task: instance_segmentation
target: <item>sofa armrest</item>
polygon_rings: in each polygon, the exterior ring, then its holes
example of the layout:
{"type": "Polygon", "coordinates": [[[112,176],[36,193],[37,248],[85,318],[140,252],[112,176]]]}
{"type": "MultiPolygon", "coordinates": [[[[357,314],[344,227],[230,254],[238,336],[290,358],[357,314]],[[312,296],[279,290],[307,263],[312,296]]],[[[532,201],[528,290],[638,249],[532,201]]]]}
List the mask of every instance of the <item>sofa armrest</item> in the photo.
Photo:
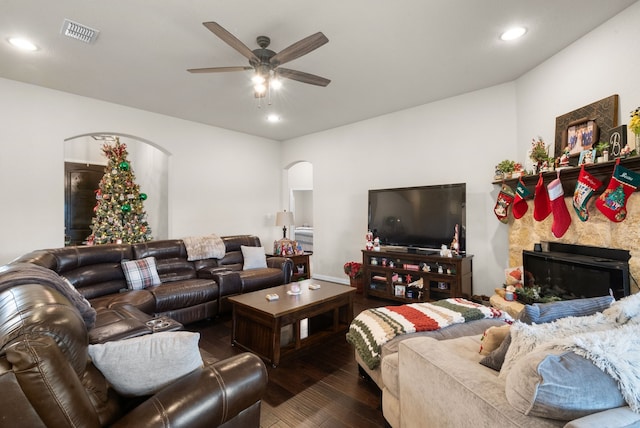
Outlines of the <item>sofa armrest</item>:
{"type": "Polygon", "coordinates": [[[215,279],[215,275],[222,272],[227,272],[232,270],[226,267],[207,267],[205,268],[198,269],[196,273],[198,278],[213,279],[215,279]]]}
{"type": "Polygon", "coordinates": [[[290,259],[285,257],[281,257],[275,256],[277,257],[267,257],[267,266],[271,268],[275,268],[283,270],[284,275],[284,284],[291,282],[291,279],[293,271],[293,261],[290,259]]]}
{"type": "Polygon", "coordinates": [[[563,428],[618,428],[631,427],[640,425],[640,414],[634,412],[628,406],[610,409],[576,419],[567,423],[563,428]]]}
{"type": "Polygon", "coordinates": [[[244,353],[225,360],[206,365],[162,389],[130,412],[112,426],[117,427],[159,427],[218,426],[231,420],[242,412],[260,401],[266,389],[268,377],[265,365],[258,357],[250,353],[244,353]]]}

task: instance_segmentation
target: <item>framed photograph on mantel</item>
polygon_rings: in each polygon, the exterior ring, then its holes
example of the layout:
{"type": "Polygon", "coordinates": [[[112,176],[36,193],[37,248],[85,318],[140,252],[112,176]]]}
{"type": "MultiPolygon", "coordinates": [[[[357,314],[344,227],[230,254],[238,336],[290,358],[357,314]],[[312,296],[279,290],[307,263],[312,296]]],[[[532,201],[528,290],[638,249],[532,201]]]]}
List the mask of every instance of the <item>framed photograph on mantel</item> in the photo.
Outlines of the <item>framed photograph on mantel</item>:
{"type": "Polygon", "coordinates": [[[563,143],[564,143],[564,147],[568,147],[570,156],[578,154],[586,150],[590,150],[599,140],[599,130],[595,120],[585,118],[569,123],[563,143]]]}
{"type": "Polygon", "coordinates": [[[566,147],[568,148],[571,156],[578,156],[583,150],[590,149],[592,145],[597,144],[600,140],[605,141],[609,141],[609,134],[611,129],[617,126],[618,118],[618,110],[619,96],[616,94],[598,101],[565,114],[556,118],[555,149],[554,151],[555,157],[560,157],[566,147]],[[590,137],[586,136],[586,140],[581,140],[583,131],[589,132],[589,129],[596,132],[590,137]],[[572,140],[574,145],[571,147],[572,140]],[[601,133],[597,132],[602,129],[601,133]],[[590,144],[584,145],[585,142],[590,144]]]}

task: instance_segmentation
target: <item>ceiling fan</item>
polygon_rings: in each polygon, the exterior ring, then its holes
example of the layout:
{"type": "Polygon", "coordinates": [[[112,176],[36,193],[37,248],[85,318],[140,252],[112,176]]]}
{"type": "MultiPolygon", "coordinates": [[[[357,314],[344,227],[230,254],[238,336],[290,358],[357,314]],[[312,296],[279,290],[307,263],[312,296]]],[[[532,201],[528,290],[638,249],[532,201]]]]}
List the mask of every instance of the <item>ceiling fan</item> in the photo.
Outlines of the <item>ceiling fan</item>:
{"type": "Polygon", "coordinates": [[[214,67],[190,69],[186,70],[192,73],[210,73],[255,70],[253,80],[255,84],[254,89],[256,98],[263,98],[270,88],[275,88],[279,82],[278,78],[285,78],[309,84],[325,87],[330,83],[329,79],[301,71],[280,67],[281,65],[298,58],[326,44],[329,40],[321,31],[302,39],[277,53],[269,49],[270,37],[260,36],[256,39],[259,49],[252,50],[216,22],[204,22],[203,25],[222,40],[249,60],[249,66],[214,67]]]}

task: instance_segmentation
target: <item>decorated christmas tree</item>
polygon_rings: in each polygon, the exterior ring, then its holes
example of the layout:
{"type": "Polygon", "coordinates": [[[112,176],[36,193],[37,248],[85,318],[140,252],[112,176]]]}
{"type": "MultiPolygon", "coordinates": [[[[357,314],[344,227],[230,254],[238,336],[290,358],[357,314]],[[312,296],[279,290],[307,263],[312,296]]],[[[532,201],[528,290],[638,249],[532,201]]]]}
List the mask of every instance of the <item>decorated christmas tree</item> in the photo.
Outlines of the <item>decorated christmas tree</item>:
{"type": "Polygon", "coordinates": [[[127,158],[128,154],[125,143],[122,145],[117,137],[114,145],[104,144],[102,150],[108,160],[104,175],[96,192],[96,204],[91,226],[92,233],[87,239],[87,245],[115,243],[138,243],[152,240],[151,229],[147,222],[147,216],[142,203],[148,198],[146,194],[140,192],[139,186],[135,182],[135,176],[127,158]]]}

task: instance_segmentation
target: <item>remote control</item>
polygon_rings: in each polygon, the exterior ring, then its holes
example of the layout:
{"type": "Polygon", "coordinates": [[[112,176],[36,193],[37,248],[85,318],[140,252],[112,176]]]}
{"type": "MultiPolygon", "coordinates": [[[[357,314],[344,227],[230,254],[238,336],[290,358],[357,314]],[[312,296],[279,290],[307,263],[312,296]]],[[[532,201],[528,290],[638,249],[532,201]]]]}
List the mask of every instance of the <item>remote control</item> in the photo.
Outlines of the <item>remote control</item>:
{"type": "Polygon", "coordinates": [[[279,299],[279,298],[278,294],[268,294],[265,296],[268,301],[274,301],[279,299]]]}
{"type": "Polygon", "coordinates": [[[312,290],[320,289],[321,287],[321,285],[319,284],[309,284],[308,288],[312,290]]]}

